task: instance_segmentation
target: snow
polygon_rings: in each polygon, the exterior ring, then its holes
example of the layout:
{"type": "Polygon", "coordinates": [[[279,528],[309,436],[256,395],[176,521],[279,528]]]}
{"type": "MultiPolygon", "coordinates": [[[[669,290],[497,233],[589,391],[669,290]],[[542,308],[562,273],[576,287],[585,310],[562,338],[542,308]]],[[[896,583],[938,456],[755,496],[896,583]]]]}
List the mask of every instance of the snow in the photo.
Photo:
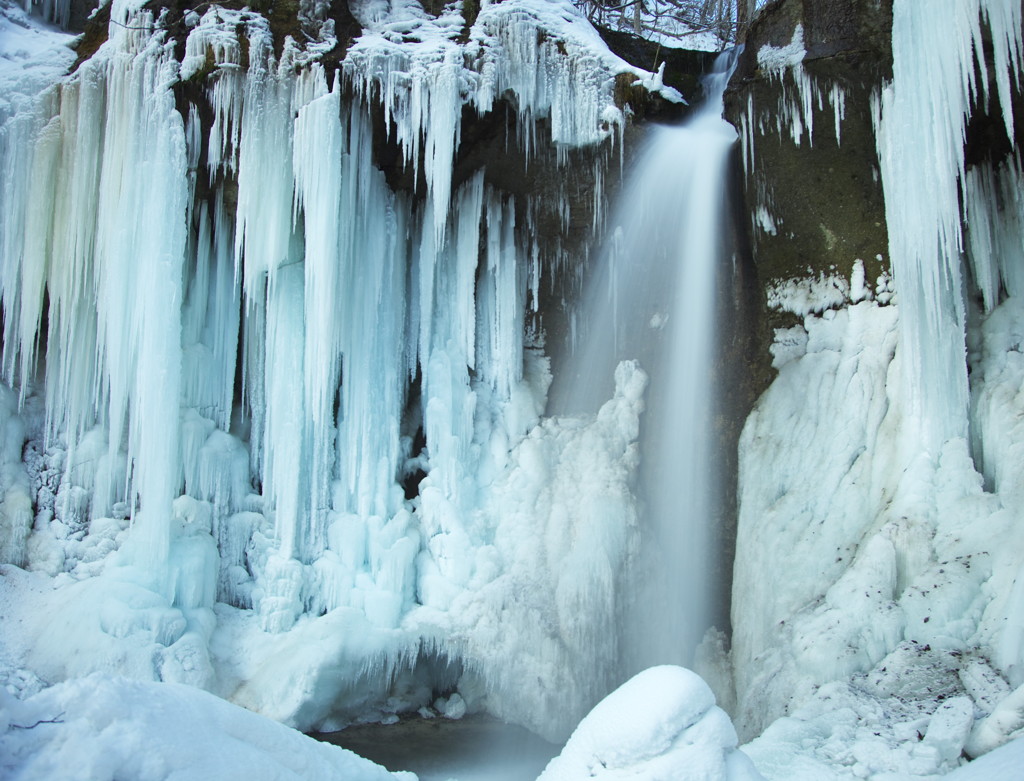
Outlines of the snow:
{"type": "Polygon", "coordinates": [[[767,292],[768,306],[773,309],[802,316],[821,313],[844,304],[849,298],[849,283],[843,274],[826,274],[822,272],[815,276],[810,276],[803,278],[790,278],[769,284],[767,292]]]}
{"type": "Polygon", "coordinates": [[[684,668],[666,665],[649,668],[638,674],[603,699],[580,723],[559,755],[550,762],[537,781],[573,781],[577,779],[664,779],[718,781],[757,781],[762,778],[744,754],[736,749],[736,735],[727,714],[715,705],[715,698],[707,684],[696,674],[684,668]]]}
{"type": "Polygon", "coordinates": [[[947,776],[950,781],[986,781],[992,779],[1011,778],[1019,771],[1024,754],[1024,740],[1017,739],[962,767],[947,776]]]}
{"type": "Polygon", "coordinates": [[[802,62],[806,56],[803,25],[799,23],[795,26],[790,43],[782,47],[775,47],[768,44],[763,45],[758,51],[757,56],[758,67],[771,72],[780,71],[788,67],[792,68],[802,62]]]}
{"type": "Polygon", "coordinates": [[[5,1],[0,7],[0,123],[6,122],[9,117],[26,110],[46,88],[58,80],[74,62],[75,56],[69,46],[73,38],[29,15],[17,4],[5,1]]]}
{"type": "Polygon", "coordinates": [[[412,773],[389,773],[385,769],[336,746],[319,742],[195,688],[179,684],[142,682],[95,672],[88,676],[60,683],[20,700],[0,687],[0,771],[4,776],[25,779],[85,779],[104,781],[128,777],[142,781],[171,781],[196,778],[267,779],[343,778],[359,781],[394,779],[416,780],[412,773]]]}

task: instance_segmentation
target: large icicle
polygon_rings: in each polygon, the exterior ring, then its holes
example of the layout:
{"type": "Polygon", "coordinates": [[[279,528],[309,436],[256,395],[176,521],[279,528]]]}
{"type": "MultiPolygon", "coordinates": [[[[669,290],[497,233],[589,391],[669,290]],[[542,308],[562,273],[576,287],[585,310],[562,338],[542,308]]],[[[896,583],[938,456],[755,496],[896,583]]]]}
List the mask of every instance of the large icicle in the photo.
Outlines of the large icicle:
{"type": "MultiPolygon", "coordinates": [[[[987,89],[987,72],[982,51],[982,13],[987,17],[997,43],[994,67],[999,84],[1008,84],[1009,74],[1019,72],[1021,4],[1000,0],[944,0],[936,5],[900,0],[894,4],[893,43],[893,83],[882,91],[877,113],[876,125],[894,275],[901,310],[900,329],[907,402],[913,418],[914,435],[934,458],[947,439],[967,436],[968,387],[966,365],[964,296],[960,262],[962,247],[960,194],[965,182],[964,152],[966,121],[983,88],[987,89]],[[975,79],[977,59],[985,80],[980,88],[975,79]]],[[[1004,115],[1013,111],[1000,86],[1004,115]]]]}

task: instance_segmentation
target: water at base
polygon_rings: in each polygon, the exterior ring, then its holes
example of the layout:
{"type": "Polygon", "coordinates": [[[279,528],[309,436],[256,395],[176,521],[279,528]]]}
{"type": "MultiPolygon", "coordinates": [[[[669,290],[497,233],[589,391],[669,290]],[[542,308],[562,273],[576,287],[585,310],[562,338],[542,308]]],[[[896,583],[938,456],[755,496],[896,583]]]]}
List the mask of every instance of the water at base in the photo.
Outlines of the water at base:
{"type": "Polygon", "coordinates": [[[559,746],[547,742],[525,729],[485,717],[470,716],[456,721],[442,718],[428,719],[409,718],[392,725],[369,725],[353,726],[339,732],[314,735],[318,739],[346,748],[393,771],[405,770],[415,772],[420,781],[533,781],[560,750],[559,746]]]}
{"type": "Polygon", "coordinates": [[[586,299],[581,341],[571,362],[570,381],[554,389],[553,409],[558,413],[593,412],[611,395],[610,382],[616,362],[635,357],[651,377],[642,435],[643,458],[641,496],[645,504],[643,546],[625,617],[623,650],[627,675],[658,663],[692,664],[693,651],[715,619],[715,605],[724,602],[724,580],[718,572],[719,475],[715,465],[715,390],[718,271],[728,260],[724,232],[726,166],[738,134],[722,117],[723,93],[739,52],[723,54],[705,80],[706,102],[684,126],[654,128],[616,203],[608,239],[586,299]]]}

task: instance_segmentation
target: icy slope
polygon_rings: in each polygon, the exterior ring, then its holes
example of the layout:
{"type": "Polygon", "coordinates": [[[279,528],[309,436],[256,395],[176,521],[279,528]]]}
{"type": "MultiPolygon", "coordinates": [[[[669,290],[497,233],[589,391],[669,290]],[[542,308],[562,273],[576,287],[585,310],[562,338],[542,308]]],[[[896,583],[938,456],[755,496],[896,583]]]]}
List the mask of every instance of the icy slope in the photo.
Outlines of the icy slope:
{"type": "Polygon", "coordinates": [[[97,781],[131,778],[140,781],[182,781],[201,778],[265,780],[343,778],[352,781],[384,781],[388,779],[416,780],[412,773],[389,773],[385,769],[340,748],[308,738],[288,728],[189,686],[137,681],[98,674],[62,683],[20,701],[0,688],[0,774],[27,780],[82,779],[97,781]]]}

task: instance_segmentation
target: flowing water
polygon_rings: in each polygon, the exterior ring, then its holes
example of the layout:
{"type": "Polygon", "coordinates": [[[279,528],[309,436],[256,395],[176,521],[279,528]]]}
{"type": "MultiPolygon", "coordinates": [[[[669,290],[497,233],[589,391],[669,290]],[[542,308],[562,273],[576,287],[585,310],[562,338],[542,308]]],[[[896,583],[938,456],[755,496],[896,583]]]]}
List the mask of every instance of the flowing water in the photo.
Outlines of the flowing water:
{"type": "Polygon", "coordinates": [[[717,570],[720,478],[715,456],[715,384],[719,271],[730,261],[726,236],[726,167],[737,136],[734,128],[722,119],[723,93],[736,61],[736,51],[722,55],[704,82],[706,101],[683,126],[655,128],[617,200],[608,239],[586,300],[582,321],[583,335],[569,370],[570,380],[556,387],[553,406],[557,412],[594,412],[610,395],[614,364],[635,357],[651,377],[642,440],[643,458],[641,494],[645,504],[644,541],[625,621],[624,651],[628,673],[659,663],[692,664],[692,653],[716,618],[716,605],[723,604],[726,585],[717,570]]]}

